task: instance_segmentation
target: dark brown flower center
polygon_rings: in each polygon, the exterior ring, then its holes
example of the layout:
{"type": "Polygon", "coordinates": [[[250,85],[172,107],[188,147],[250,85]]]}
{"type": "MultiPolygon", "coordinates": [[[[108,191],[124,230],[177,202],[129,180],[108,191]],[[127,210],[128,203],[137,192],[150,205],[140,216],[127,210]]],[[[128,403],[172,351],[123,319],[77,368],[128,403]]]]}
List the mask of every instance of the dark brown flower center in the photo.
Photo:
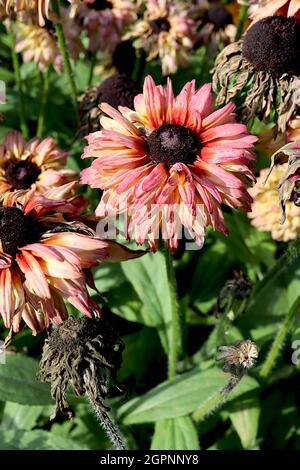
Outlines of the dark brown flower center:
{"type": "Polygon", "coordinates": [[[28,160],[22,160],[14,163],[10,163],[7,167],[5,172],[5,176],[9,184],[11,185],[12,189],[28,189],[32,184],[36,182],[37,179],[41,172],[37,165],[33,163],[28,160]]]}
{"type": "Polygon", "coordinates": [[[285,73],[292,74],[298,74],[300,71],[300,25],[294,17],[287,18],[282,16],[271,16],[263,19],[255,23],[247,32],[244,38],[242,51],[245,58],[253,67],[257,71],[264,71],[269,73],[273,76],[277,77],[285,73]]]}
{"type": "Polygon", "coordinates": [[[153,33],[158,34],[161,32],[167,32],[169,31],[171,26],[170,23],[167,18],[163,17],[161,17],[153,20],[149,21],[149,24],[153,32],[153,33]]]}
{"type": "Polygon", "coordinates": [[[97,90],[97,103],[105,102],[116,108],[119,106],[125,106],[131,108],[133,108],[134,97],[142,91],[136,82],[135,82],[129,77],[125,75],[116,75],[108,78],[101,83],[97,90]]]}
{"type": "Polygon", "coordinates": [[[173,165],[176,163],[181,162],[187,164],[193,163],[196,159],[201,147],[200,141],[195,131],[184,126],[176,124],[164,124],[150,134],[147,140],[150,158],[154,162],[159,163],[163,163],[167,165],[173,165]]]}
{"type": "Polygon", "coordinates": [[[34,220],[31,216],[25,216],[20,208],[13,207],[0,207],[0,237],[4,253],[15,256],[19,249],[27,244],[36,242],[39,238],[39,234],[38,227],[34,220]]]}
{"type": "Polygon", "coordinates": [[[112,3],[106,0],[96,0],[93,2],[86,2],[86,4],[89,8],[97,11],[101,11],[107,9],[112,9],[112,3]]]}
{"type": "Polygon", "coordinates": [[[112,55],[112,62],[120,74],[126,74],[130,77],[135,66],[136,56],[135,49],[133,46],[132,42],[128,40],[129,41],[123,41],[118,44],[115,49],[112,55]]]}
{"type": "Polygon", "coordinates": [[[216,31],[224,28],[227,24],[232,24],[233,20],[231,13],[224,7],[221,5],[213,5],[208,8],[206,16],[207,16],[207,21],[213,24],[214,26],[214,30],[216,31]]]}

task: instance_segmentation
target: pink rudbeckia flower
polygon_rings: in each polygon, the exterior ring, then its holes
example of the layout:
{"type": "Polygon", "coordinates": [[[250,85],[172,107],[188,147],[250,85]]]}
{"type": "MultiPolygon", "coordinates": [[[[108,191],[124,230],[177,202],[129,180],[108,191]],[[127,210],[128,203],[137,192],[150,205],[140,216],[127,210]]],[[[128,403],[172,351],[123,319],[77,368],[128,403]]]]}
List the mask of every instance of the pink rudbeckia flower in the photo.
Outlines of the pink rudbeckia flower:
{"type": "Polygon", "coordinates": [[[77,176],[76,172],[65,168],[67,157],[67,153],[58,149],[52,137],[48,137],[42,140],[36,137],[27,142],[23,138],[21,133],[17,131],[9,131],[6,135],[0,147],[0,195],[3,195],[9,191],[21,190],[25,192],[33,191],[41,194],[51,187],[57,187],[63,185],[71,180],[75,180],[77,176]]]}
{"type": "Polygon", "coordinates": [[[59,195],[58,189],[44,193],[51,198],[40,195],[31,196],[23,205],[17,200],[15,193],[10,193],[0,208],[0,311],[5,327],[10,328],[11,332],[18,332],[24,322],[32,329],[34,334],[48,327],[51,321],[57,324],[66,319],[68,315],[64,300],[65,299],[88,317],[101,314],[100,308],[90,296],[87,289],[87,284],[94,287],[89,269],[98,265],[100,260],[106,259],[118,261],[140,256],[142,252],[133,252],[115,243],[101,240],[95,237],[95,232],[82,222],[73,221],[74,205],[62,199],[54,198],[59,195]]]}
{"type": "Polygon", "coordinates": [[[182,225],[199,245],[203,244],[205,228],[209,225],[223,233],[227,233],[220,205],[224,204],[246,211],[250,210],[251,198],[247,191],[249,180],[255,179],[249,164],[255,158],[251,150],[256,137],[248,133],[245,125],[236,123],[233,104],[229,103],[221,109],[215,109],[211,86],[207,84],[196,90],[194,80],[186,84],[178,96],[174,97],[170,79],[165,87],[156,85],[149,75],[145,80],[143,93],[136,96],[134,102],[135,111],[119,106],[119,111],[104,103],[100,107],[108,116],[101,119],[102,130],[88,135],[88,144],[82,157],[96,157],[90,167],[82,171],[81,183],[105,190],[96,212],[98,216],[127,212],[128,217],[128,237],[134,237],[138,244],[148,239],[151,250],[157,249],[158,239],[157,228],[161,227],[167,247],[176,251],[182,225]]]}

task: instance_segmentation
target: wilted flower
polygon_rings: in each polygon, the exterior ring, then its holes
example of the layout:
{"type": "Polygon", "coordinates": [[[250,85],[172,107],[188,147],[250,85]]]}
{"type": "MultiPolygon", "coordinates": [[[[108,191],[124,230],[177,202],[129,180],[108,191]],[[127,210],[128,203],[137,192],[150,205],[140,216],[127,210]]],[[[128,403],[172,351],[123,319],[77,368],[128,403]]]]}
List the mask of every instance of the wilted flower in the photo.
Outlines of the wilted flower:
{"type": "Polygon", "coordinates": [[[193,20],[187,16],[187,12],[181,11],[175,3],[168,0],[149,0],[146,4],[143,19],[136,22],[132,30],[124,36],[126,39],[135,38],[134,45],[139,49],[144,49],[147,55],[147,59],[150,60],[159,57],[161,61],[163,74],[175,73],[178,65],[186,65],[188,62],[188,52],[192,49],[195,39],[195,24],[193,20]]]}
{"type": "Polygon", "coordinates": [[[236,35],[237,29],[233,21],[233,17],[229,10],[225,6],[217,4],[211,4],[207,9],[200,24],[200,30],[197,39],[200,43],[204,43],[208,45],[208,50],[214,55],[220,46],[221,45],[223,47],[234,41],[236,35]]]}
{"type": "Polygon", "coordinates": [[[258,230],[271,232],[272,238],[279,241],[288,241],[297,237],[300,232],[300,208],[295,206],[293,202],[286,202],[285,207],[286,219],[284,224],[280,224],[281,216],[281,210],[278,191],[280,181],[287,169],[287,164],[282,165],[275,165],[268,179],[269,169],[262,169],[255,186],[249,191],[253,198],[252,212],[249,215],[251,222],[258,230]]]}
{"type": "Polygon", "coordinates": [[[112,388],[112,380],[117,385],[116,374],[122,362],[123,343],[108,321],[97,318],[92,319],[86,318],[70,318],[54,329],[49,339],[45,341],[40,367],[39,378],[44,382],[51,384],[51,394],[56,403],[56,408],[52,418],[56,417],[57,411],[67,411],[71,417],[72,414],[66,399],[67,388],[72,387],[77,396],[87,396],[90,402],[108,435],[117,449],[124,449],[121,435],[108,414],[109,408],[103,403],[112,388]]]}
{"type": "Polygon", "coordinates": [[[203,242],[205,227],[210,224],[217,230],[227,233],[220,206],[223,203],[242,210],[250,210],[251,199],[247,191],[249,183],[246,178],[255,179],[249,166],[254,157],[251,150],[256,138],[248,133],[245,125],[236,123],[233,104],[229,104],[218,110],[214,109],[210,83],[197,90],[194,81],[187,83],[178,96],[174,97],[170,78],[166,87],[157,86],[149,75],[145,80],[143,94],[137,95],[134,100],[135,111],[120,107],[118,111],[107,104],[102,104],[101,108],[109,117],[101,117],[102,131],[91,134],[87,137],[89,141],[82,158],[96,157],[91,166],[82,171],[82,183],[103,189],[104,193],[95,214],[102,216],[125,212],[128,216],[128,237],[134,236],[137,243],[142,243],[148,238],[151,249],[155,251],[158,241],[158,228],[163,227],[165,240],[168,247],[173,250],[177,249],[179,232],[183,225],[200,246],[203,242]]]}
{"type": "Polygon", "coordinates": [[[277,130],[285,132],[290,122],[295,116],[300,104],[300,25],[295,18],[287,18],[280,15],[263,19],[253,24],[242,40],[227,46],[219,55],[216,61],[213,82],[213,87],[216,92],[220,89],[217,102],[221,104],[230,100],[239,94],[243,100],[241,107],[241,112],[246,121],[255,115],[266,120],[274,110],[277,114],[277,130]]]}
{"type": "Polygon", "coordinates": [[[6,16],[10,16],[17,13],[24,12],[31,14],[37,15],[39,22],[40,26],[45,26],[45,21],[49,16],[50,0],[0,0],[0,18],[4,18],[6,16]]]}
{"type": "Polygon", "coordinates": [[[23,58],[24,62],[29,62],[33,61],[37,63],[40,69],[43,70],[51,65],[53,65],[57,71],[62,72],[62,60],[56,39],[54,29],[47,27],[41,27],[34,22],[30,22],[26,23],[18,21],[16,24],[16,34],[17,38],[16,43],[16,52],[23,53],[23,58]]]}
{"type": "Polygon", "coordinates": [[[97,86],[87,89],[84,95],[80,99],[80,134],[85,135],[100,129],[100,117],[102,114],[99,105],[103,102],[107,103],[115,108],[119,106],[125,106],[129,108],[133,108],[134,102],[134,98],[141,90],[137,83],[132,80],[125,74],[110,76],[97,86]]]}
{"type": "Polygon", "coordinates": [[[278,185],[278,189],[280,204],[282,211],[282,218],[281,223],[283,224],[286,219],[286,209],[287,203],[291,201],[298,207],[300,206],[300,141],[288,143],[272,155],[272,163],[268,177],[272,172],[276,164],[282,164],[287,163],[285,170],[281,177],[278,185]]]}
{"type": "Polygon", "coordinates": [[[300,4],[299,0],[252,0],[250,12],[251,12],[250,17],[253,21],[257,21],[263,18],[274,15],[281,15],[289,17],[295,16],[300,21],[300,4]]]}
{"type": "Polygon", "coordinates": [[[115,244],[99,240],[93,231],[83,223],[74,221],[74,206],[58,196],[64,195],[63,186],[57,190],[50,190],[43,195],[31,196],[22,206],[14,194],[6,199],[0,209],[0,310],[5,326],[15,332],[19,331],[22,320],[31,328],[34,334],[49,326],[50,321],[58,324],[67,317],[67,312],[63,299],[67,300],[87,316],[100,315],[100,309],[88,293],[87,283],[92,281],[88,273],[90,268],[97,265],[99,259],[112,258],[131,258],[130,252],[115,244]]]}
{"type": "MultiPolygon", "coordinates": [[[[41,71],[53,64],[58,73],[62,71],[63,63],[60,51],[57,42],[54,23],[48,19],[43,26],[38,25],[37,16],[31,15],[15,23],[16,37],[16,52],[22,52],[24,62],[36,62],[41,71]]],[[[80,38],[80,28],[73,19],[70,18],[67,9],[61,9],[61,20],[68,49],[73,59],[76,60],[83,47],[80,38]]]]}
{"type": "Polygon", "coordinates": [[[78,15],[83,27],[86,29],[89,39],[89,48],[92,52],[96,52],[98,50],[107,50],[110,54],[113,53],[117,45],[121,42],[121,38],[125,31],[126,26],[127,26],[134,22],[136,17],[134,3],[128,0],[84,0],[79,7],[78,11],[78,15]]]}
{"type": "Polygon", "coordinates": [[[259,352],[257,347],[255,343],[250,340],[239,341],[239,342],[232,346],[219,346],[219,353],[216,360],[224,360],[224,371],[231,371],[232,367],[236,368],[247,369],[253,367],[255,361],[258,357],[259,352]]]}
{"type": "Polygon", "coordinates": [[[36,137],[26,143],[20,132],[16,131],[9,131],[0,146],[0,196],[10,191],[20,190],[28,192],[31,191],[42,193],[49,188],[60,186],[76,178],[77,173],[65,168],[67,153],[59,150],[52,137],[48,137],[42,140],[36,137]]]}

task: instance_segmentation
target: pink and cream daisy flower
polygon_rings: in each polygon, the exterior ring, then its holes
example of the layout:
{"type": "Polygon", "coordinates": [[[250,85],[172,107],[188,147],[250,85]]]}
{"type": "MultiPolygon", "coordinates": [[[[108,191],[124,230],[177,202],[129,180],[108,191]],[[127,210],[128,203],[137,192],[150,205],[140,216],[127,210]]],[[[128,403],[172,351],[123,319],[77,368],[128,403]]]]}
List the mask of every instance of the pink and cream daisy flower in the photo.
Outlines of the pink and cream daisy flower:
{"type": "Polygon", "coordinates": [[[295,16],[298,21],[300,21],[300,0],[256,0],[251,2],[250,18],[254,21],[257,21],[263,18],[274,15],[282,15],[288,17],[295,16]]]}
{"type": "Polygon", "coordinates": [[[19,190],[26,192],[31,192],[42,193],[52,187],[57,187],[76,179],[77,173],[73,171],[64,168],[67,160],[67,153],[58,149],[52,137],[48,137],[42,140],[36,137],[26,142],[19,131],[9,131],[0,146],[0,196],[8,192],[19,190]]]}
{"type": "Polygon", "coordinates": [[[88,135],[88,143],[82,158],[95,157],[90,167],[82,171],[81,183],[105,190],[95,215],[104,216],[125,212],[128,217],[128,237],[135,237],[136,243],[143,243],[146,239],[154,252],[158,243],[158,227],[162,229],[166,245],[172,250],[176,250],[183,225],[200,246],[203,242],[205,229],[209,224],[223,233],[227,233],[220,205],[224,204],[246,211],[250,210],[251,198],[247,191],[249,181],[254,179],[250,164],[254,157],[252,150],[256,137],[248,133],[245,125],[236,123],[234,111],[235,106],[231,103],[220,109],[215,109],[211,86],[207,84],[196,90],[194,80],[186,84],[178,96],[174,97],[170,78],[166,87],[156,85],[149,75],[145,80],[143,93],[134,98],[134,111],[120,106],[118,111],[105,103],[100,107],[109,117],[101,117],[102,130],[88,135]]]}
{"type": "Polygon", "coordinates": [[[98,260],[109,259],[118,261],[140,256],[141,252],[133,252],[115,243],[99,240],[91,229],[82,222],[75,222],[73,216],[74,206],[63,199],[56,198],[64,192],[51,190],[43,195],[33,195],[24,205],[20,204],[13,193],[6,198],[0,210],[0,311],[5,327],[10,328],[12,332],[18,332],[24,322],[31,328],[34,334],[48,327],[50,322],[57,324],[67,318],[67,310],[63,300],[65,299],[88,317],[101,314],[100,308],[88,293],[87,284],[93,286],[89,269],[98,265],[98,260]]]}
{"type": "Polygon", "coordinates": [[[131,31],[124,36],[124,39],[135,39],[134,46],[139,49],[144,49],[147,55],[147,61],[159,57],[162,65],[162,71],[164,75],[176,72],[178,65],[188,65],[188,53],[192,49],[196,36],[195,37],[196,24],[192,19],[188,17],[187,12],[180,9],[180,5],[168,0],[149,0],[145,5],[145,12],[142,20],[136,22],[131,31]]]}

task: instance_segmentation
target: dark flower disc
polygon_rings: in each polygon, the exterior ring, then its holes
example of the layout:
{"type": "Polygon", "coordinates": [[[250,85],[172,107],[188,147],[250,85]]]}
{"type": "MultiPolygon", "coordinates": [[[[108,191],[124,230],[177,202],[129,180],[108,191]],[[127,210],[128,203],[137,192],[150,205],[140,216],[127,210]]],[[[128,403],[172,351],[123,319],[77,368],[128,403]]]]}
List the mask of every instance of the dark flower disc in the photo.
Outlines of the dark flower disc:
{"type": "Polygon", "coordinates": [[[277,77],[285,73],[290,74],[299,74],[300,70],[300,25],[294,17],[287,18],[282,16],[275,16],[265,18],[255,23],[247,32],[244,38],[242,51],[245,58],[253,67],[257,71],[264,71],[269,73],[273,76],[277,77]]]}

